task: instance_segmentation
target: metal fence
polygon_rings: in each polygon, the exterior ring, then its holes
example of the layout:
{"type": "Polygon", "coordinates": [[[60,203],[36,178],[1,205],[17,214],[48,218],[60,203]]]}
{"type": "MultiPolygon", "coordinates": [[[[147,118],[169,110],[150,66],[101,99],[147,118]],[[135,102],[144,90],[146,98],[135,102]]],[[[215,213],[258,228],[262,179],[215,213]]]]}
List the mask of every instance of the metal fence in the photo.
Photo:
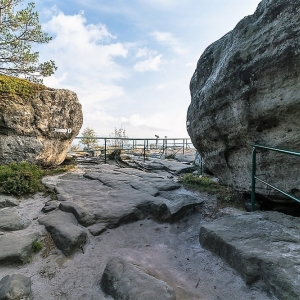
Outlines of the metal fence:
{"type": "Polygon", "coordinates": [[[109,153],[118,149],[123,150],[127,153],[132,153],[137,150],[139,152],[139,156],[145,160],[148,152],[152,151],[156,154],[158,158],[165,157],[168,155],[174,155],[180,153],[184,155],[187,149],[195,149],[189,138],[133,138],[111,137],[85,137],[75,137],[75,139],[84,139],[88,140],[89,139],[97,140],[97,146],[74,151],[72,152],[86,152],[93,156],[99,156],[103,157],[105,164],[107,161],[107,157],[109,153]]]}
{"type": "Polygon", "coordinates": [[[300,203],[300,199],[299,199],[292,195],[268,183],[260,178],[256,176],[256,149],[263,149],[278,152],[289,155],[297,156],[300,157],[300,152],[296,152],[272,147],[262,146],[264,145],[253,144],[252,147],[252,173],[251,177],[252,181],[251,202],[251,211],[255,211],[255,190],[256,180],[257,180],[266,185],[281,193],[291,199],[299,203],[300,203]]]}

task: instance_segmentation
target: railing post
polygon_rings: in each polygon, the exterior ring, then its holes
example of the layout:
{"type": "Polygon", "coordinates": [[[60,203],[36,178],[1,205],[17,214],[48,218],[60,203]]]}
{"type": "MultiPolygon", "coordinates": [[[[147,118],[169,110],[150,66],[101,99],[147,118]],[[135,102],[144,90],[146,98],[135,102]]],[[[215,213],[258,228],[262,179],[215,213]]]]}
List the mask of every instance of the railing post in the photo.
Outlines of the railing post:
{"type": "Polygon", "coordinates": [[[146,151],[145,149],[146,147],[146,141],[144,139],[144,163],[145,161],[146,152],[145,154],[146,151]]]}
{"type": "Polygon", "coordinates": [[[106,165],[107,160],[106,151],[107,146],[106,139],[107,138],[104,138],[104,153],[105,157],[104,155],[105,161],[104,159],[106,165]]]}
{"type": "Polygon", "coordinates": [[[203,161],[202,156],[199,152],[200,158],[200,174],[202,177],[203,173],[203,161]]]}
{"type": "Polygon", "coordinates": [[[165,156],[167,156],[167,146],[168,148],[167,143],[167,138],[165,141],[166,152],[165,150],[165,156]]]}
{"type": "Polygon", "coordinates": [[[185,152],[184,149],[184,144],[185,140],[183,138],[183,156],[185,152]]]}
{"type": "Polygon", "coordinates": [[[252,152],[252,171],[251,175],[252,181],[251,201],[251,210],[252,212],[255,211],[255,185],[256,167],[256,147],[253,147],[252,152]]]}

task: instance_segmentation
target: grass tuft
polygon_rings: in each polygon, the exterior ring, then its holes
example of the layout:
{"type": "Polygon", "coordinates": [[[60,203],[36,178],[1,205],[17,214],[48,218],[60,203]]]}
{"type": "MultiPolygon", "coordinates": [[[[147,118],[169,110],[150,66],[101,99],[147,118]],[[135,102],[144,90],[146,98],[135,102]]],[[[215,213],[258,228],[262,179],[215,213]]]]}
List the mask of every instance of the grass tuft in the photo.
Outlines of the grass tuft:
{"type": "Polygon", "coordinates": [[[35,241],[34,243],[33,241],[32,248],[33,252],[37,253],[43,248],[43,244],[41,242],[37,241],[35,241]]]}
{"type": "Polygon", "coordinates": [[[185,174],[179,181],[186,187],[203,192],[207,192],[207,193],[216,195],[218,202],[218,207],[221,208],[228,206],[235,207],[241,209],[242,207],[241,198],[239,194],[234,190],[217,183],[207,176],[199,176],[191,174],[185,174]]]}

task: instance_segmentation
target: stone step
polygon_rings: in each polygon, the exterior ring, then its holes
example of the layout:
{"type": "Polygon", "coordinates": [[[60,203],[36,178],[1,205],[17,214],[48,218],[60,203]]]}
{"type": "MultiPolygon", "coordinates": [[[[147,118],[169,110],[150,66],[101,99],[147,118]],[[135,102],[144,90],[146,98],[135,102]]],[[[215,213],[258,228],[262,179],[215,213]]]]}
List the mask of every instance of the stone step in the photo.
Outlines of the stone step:
{"type": "Polygon", "coordinates": [[[240,274],[246,283],[251,284],[263,280],[270,289],[280,299],[285,299],[294,300],[299,299],[300,257],[300,219],[282,214],[277,212],[258,212],[220,218],[212,222],[201,225],[199,239],[202,246],[221,257],[240,274]]]}

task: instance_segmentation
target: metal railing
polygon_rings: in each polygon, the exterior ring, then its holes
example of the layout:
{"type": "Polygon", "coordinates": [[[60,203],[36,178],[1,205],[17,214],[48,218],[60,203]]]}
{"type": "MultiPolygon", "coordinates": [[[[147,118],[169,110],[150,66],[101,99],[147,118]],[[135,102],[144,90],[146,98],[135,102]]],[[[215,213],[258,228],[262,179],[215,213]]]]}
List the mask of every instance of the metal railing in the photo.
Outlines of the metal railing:
{"type": "Polygon", "coordinates": [[[250,146],[252,146],[252,176],[251,174],[252,180],[251,203],[251,211],[255,211],[255,190],[256,180],[257,180],[281,193],[291,199],[299,203],[300,203],[300,199],[299,199],[292,195],[278,188],[273,185],[268,183],[260,178],[256,176],[256,149],[263,149],[278,152],[285,154],[296,156],[300,157],[300,152],[285,150],[272,147],[269,147],[256,144],[250,146]]]}
{"type": "MultiPolygon", "coordinates": [[[[154,150],[160,151],[160,155],[165,154],[163,155],[167,156],[168,150],[172,149],[172,152],[177,152],[182,151],[183,156],[185,154],[185,150],[189,148],[194,148],[194,147],[189,138],[133,138],[111,137],[87,137],[75,137],[75,139],[89,139],[98,140],[100,143],[99,147],[101,148],[101,152],[104,156],[104,162],[107,163],[107,156],[109,151],[118,150],[116,149],[131,151],[138,149],[142,151],[140,155],[145,159],[147,151],[154,150]]],[[[99,149],[88,149],[81,151],[74,151],[77,152],[88,152],[99,151],[99,149]]]]}

